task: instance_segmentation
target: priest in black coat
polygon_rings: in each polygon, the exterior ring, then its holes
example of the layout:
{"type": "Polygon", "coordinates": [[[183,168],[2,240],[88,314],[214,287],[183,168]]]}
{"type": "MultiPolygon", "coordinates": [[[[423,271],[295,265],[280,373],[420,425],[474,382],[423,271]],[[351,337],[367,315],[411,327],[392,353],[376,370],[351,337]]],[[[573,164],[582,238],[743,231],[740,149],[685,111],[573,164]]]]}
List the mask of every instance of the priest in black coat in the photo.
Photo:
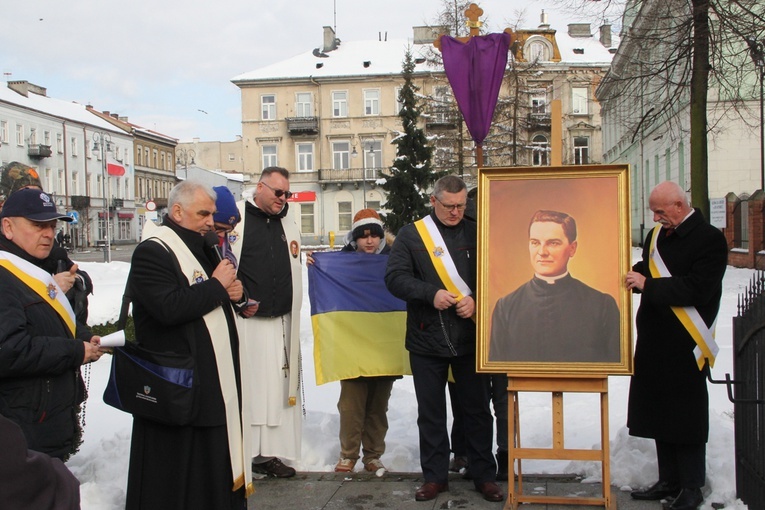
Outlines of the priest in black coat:
{"type": "Polygon", "coordinates": [[[671,510],[695,509],[703,502],[701,488],[705,483],[705,450],[709,428],[708,395],[704,371],[704,355],[696,354],[697,344],[671,307],[694,309],[706,327],[714,330],[722,293],[722,282],[727,263],[727,243],[721,231],[709,224],[698,210],[691,207],[682,188],[675,183],[667,181],[656,186],[649,197],[649,206],[654,215],[654,221],[662,225],[647,235],[641,259],[626,276],[627,287],[642,294],[636,320],[637,336],[634,360],[635,369],[630,386],[627,425],[631,435],[655,439],[657,452],[659,481],[648,489],[632,492],[632,498],[644,500],[674,498],[671,510]]]}
{"type": "Polygon", "coordinates": [[[568,271],[568,262],[575,255],[578,245],[575,219],[564,212],[539,210],[532,217],[529,224],[529,246],[530,260],[536,274],[531,280],[497,302],[492,317],[489,356],[490,361],[535,362],[618,362],[620,358],[620,320],[618,308],[612,296],[597,290],[572,277],[568,271]]]}
{"type": "Polygon", "coordinates": [[[221,259],[203,236],[213,230],[213,216],[216,209],[215,192],[204,183],[187,180],[174,187],[168,196],[168,213],[160,227],[151,225],[143,231],[143,240],[134,251],[127,287],[132,300],[137,341],[146,349],[159,352],[182,354],[192,353],[195,357],[196,417],[186,426],[169,425],[134,416],[131,443],[126,500],[126,510],[245,510],[247,496],[252,490],[249,450],[240,424],[250,418],[244,406],[248,400],[241,381],[248,375],[240,370],[239,343],[232,304],[238,302],[243,294],[242,282],[236,279],[236,270],[228,259],[221,259]]]}

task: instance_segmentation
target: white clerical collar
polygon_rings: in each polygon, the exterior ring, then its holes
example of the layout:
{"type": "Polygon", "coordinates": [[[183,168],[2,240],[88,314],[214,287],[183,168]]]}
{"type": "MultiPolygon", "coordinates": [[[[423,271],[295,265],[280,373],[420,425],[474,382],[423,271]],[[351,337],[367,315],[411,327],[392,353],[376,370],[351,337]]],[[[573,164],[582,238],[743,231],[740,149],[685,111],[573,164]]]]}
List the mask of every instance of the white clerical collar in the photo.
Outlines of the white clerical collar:
{"type": "Polygon", "coordinates": [[[556,283],[556,281],[561,279],[565,277],[569,274],[567,270],[566,272],[560,275],[551,277],[549,276],[543,276],[536,273],[535,272],[535,277],[548,283],[548,284],[552,284],[556,283]]]}

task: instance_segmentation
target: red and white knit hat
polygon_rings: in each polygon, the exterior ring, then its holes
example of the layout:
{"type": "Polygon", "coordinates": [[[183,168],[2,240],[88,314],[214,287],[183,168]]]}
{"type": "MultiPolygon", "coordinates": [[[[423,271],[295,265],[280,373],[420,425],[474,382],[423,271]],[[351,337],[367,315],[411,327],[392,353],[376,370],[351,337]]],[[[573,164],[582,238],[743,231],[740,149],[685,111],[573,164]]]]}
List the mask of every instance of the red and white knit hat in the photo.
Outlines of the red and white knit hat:
{"type": "Polygon", "coordinates": [[[372,209],[367,208],[359,211],[353,218],[352,231],[352,240],[354,240],[371,235],[375,235],[382,238],[384,235],[383,224],[377,212],[372,209]]]}

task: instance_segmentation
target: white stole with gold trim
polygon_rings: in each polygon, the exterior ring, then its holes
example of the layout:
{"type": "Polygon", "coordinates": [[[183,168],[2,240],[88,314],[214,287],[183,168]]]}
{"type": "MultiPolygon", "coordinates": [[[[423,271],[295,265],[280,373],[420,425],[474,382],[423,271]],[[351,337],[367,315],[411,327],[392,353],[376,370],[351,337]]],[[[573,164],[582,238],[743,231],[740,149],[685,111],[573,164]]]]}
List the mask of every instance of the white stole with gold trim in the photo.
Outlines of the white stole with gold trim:
{"type": "MultiPolygon", "coordinates": [[[[242,397],[242,407],[240,415],[239,401],[230,342],[228,325],[222,305],[207,313],[203,318],[212,342],[216,358],[220,385],[225,406],[228,440],[233,478],[232,491],[244,487],[248,496],[255,492],[252,480],[250,448],[251,434],[243,432],[242,423],[249,423],[249,398],[242,397]]],[[[147,240],[159,239],[170,247],[190,285],[197,283],[197,277],[205,280],[209,278],[193,254],[179,236],[172,229],[162,226],[152,230],[147,240]]],[[[250,387],[244,380],[249,371],[240,366],[243,390],[250,387]]]]}

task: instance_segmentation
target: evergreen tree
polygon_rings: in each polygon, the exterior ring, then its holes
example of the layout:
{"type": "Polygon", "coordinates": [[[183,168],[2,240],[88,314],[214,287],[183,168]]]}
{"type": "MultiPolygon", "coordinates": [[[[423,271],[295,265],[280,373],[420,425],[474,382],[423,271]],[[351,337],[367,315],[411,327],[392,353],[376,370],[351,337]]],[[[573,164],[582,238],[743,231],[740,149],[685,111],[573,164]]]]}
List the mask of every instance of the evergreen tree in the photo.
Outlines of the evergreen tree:
{"type": "Polygon", "coordinates": [[[399,115],[403,129],[393,141],[397,148],[397,156],[382,187],[387,193],[387,201],[383,206],[389,213],[381,215],[385,226],[392,233],[397,234],[401,227],[429,214],[429,193],[436,180],[446,173],[437,173],[432,170],[431,163],[432,150],[423,131],[418,125],[420,114],[416,94],[418,90],[413,81],[415,63],[409,48],[406,53],[402,68],[402,75],[404,82],[399,95],[399,101],[402,105],[399,115]]]}

